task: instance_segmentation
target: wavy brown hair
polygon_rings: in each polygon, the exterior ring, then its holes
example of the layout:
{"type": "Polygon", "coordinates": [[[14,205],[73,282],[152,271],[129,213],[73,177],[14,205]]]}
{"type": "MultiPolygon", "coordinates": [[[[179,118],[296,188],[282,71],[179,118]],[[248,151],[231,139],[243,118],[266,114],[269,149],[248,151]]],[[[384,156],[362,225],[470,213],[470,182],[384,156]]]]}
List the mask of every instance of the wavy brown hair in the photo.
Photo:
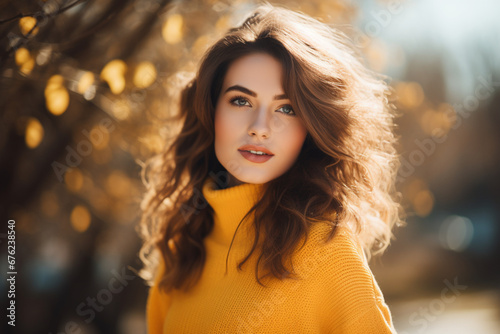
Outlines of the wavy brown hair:
{"type": "Polygon", "coordinates": [[[302,236],[306,237],[313,223],[326,222],[332,225],[332,231],[326,238],[331,240],[340,224],[351,227],[360,240],[367,257],[385,250],[393,237],[392,229],[395,224],[403,224],[401,217],[402,208],[396,198],[395,179],[399,163],[395,148],[396,138],[393,131],[396,113],[389,100],[392,91],[382,76],[367,69],[349,38],[341,32],[304,14],[264,2],[239,26],[231,29],[206,52],[195,76],[181,91],[178,118],[180,129],[161,153],[151,158],[143,165],[142,176],[147,188],[141,207],[143,211],[139,232],[144,241],[139,255],[144,264],[139,274],[152,285],[159,262],[163,261],[165,272],[160,281],[160,289],[189,289],[200,279],[207,254],[202,241],[213,229],[213,210],[207,203],[201,191],[205,178],[227,172],[217,160],[214,149],[214,121],[215,107],[227,69],[233,61],[244,55],[264,51],[279,60],[284,68],[282,81],[285,94],[290,98],[292,107],[308,131],[301,153],[295,163],[287,172],[266,184],[265,192],[249,213],[255,211],[255,238],[252,250],[238,265],[239,270],[256,249],[260,236],[264,235],[255,271],[256,280],[269,275],[282,279],[292,274],[284,264],[292,255],[302,236]],[[259,277],[259,266],[267,273],[259,277]]]}

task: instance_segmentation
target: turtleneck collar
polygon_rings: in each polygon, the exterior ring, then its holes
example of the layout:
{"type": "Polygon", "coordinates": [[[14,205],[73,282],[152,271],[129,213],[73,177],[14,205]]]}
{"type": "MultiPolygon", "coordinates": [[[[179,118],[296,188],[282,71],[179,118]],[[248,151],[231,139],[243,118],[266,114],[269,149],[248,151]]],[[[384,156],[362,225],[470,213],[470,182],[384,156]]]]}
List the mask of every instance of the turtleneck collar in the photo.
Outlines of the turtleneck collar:
{"type": "MultiPolygon", "coordinates": [[[[218,189],[217,185],[212,177],[208,177],[204,182],[202,192],[209,205],[214,209],[214,227],[209,237],[220,244],[228,246],[230,245],[239,223],[245,215],[259,199],[264,188],[264,184],[257,184],[245,183],[225,189],[218,189]]],[[[248,224],[245,230],[246,219],[238,229],[238,232],[232,247],[238,247],[237,239],[242,240],[247,239],[248,228],[253,224],[248,224]]],[[[255,213],[252,213],[247,219],[253,219],[255,213]]]]}

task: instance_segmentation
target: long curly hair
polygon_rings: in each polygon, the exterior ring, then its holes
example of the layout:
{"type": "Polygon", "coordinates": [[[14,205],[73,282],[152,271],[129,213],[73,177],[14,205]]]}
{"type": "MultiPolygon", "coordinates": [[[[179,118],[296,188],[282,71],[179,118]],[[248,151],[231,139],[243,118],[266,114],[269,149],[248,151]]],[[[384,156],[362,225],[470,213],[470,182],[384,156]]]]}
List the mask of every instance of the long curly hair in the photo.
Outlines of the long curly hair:
{"type": "Polygon", "coordinates": [[[263,195],[250,211],[254,211],[255,240],[251,251],[238,265],[239,270],[256,249],[260,234],[264,235],[255,272],[256,281],[260,284],[259,263],[267,274],[283,280],[291,274],[284,264],[292,255],[302,236],[306,237],[313,223],[326,222],[333,227],[326,241],[332,240],[338,226],[348,226],[354,231],[367,257],[384,251],[393,237],[392,227],[404,224],[395,183],[399,162],[395,146],[397,139],[393,132],[396,112],[390,100],[393,92],[382,76],[366,68],[359,52],[345,34],[305,14],[264,2],[239,25],[231,29],[205,52],[195,77],[180,91],[178,115],[179,129],[161,153],[147,160],[142,166],[142,177],[147,189],[141,204],[142,217],[138,230],[144,242],[139,254],[144,265],[139,273],[151,286],[160,263],[165,269],[159,285],[162,290],[187,289],[195,285],[201,276],[206,256],[203,240],[213,230],[213,210],[207,203],[201,191],[204,181],[208,176],[226,171],[216,158],[214,147],[214,123],[215,107],[227,69],[234,60],[251,53],[266,52],[280,61],[284,69],[283,88],[299,118],[307,129],[307,136],[295,164],[283,175],[267,183],[263,195]]]}

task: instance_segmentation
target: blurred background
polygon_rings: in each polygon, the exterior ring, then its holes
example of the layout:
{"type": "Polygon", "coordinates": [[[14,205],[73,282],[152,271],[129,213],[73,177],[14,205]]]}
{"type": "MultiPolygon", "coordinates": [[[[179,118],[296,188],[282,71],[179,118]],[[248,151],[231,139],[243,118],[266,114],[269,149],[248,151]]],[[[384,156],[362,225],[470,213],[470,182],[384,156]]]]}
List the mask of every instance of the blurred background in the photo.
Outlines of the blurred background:
{"type": "MultiPolygon", "coordinates": [[[[146,333],[145,310],[148,286],[133,272],[141,266],[137,254],[141,243],[135,229],[140,217],[139,203],[143,189],[140,177],[141,162],[161,150],[164,140],[173,132],[173,126],[165,122],[176,104],[175,89],[187,81],[206,48],[230,27],[238,23],[256,5],[255,1],[81,0],[0,1],[0,163],[1,269],[5,276],[0,285],[4,313],[12,299],[6,297],[11,287],[7,273],[15,270],[16,330],[2,316],[1,333],[146,333]],[[16,238],[15,264],[7,262],[9,231],[14,229],[16,238]]],[[[495,0],[391,0],[384,1],[310,0],[306,1],[270,1],[308,14],[345,31],[362,51],[369,67],[387,75],[399,98],[395,103],[402,115],[397,119],[401,165],[397,180],[408,216],[408,226],[394,230],[396,238],[383,256],[372,261],[372,269],[390,307],[398,333],[500,333],[500,231],[499,224],[500,190],[500,39],[499,2],[495,0]]]]}

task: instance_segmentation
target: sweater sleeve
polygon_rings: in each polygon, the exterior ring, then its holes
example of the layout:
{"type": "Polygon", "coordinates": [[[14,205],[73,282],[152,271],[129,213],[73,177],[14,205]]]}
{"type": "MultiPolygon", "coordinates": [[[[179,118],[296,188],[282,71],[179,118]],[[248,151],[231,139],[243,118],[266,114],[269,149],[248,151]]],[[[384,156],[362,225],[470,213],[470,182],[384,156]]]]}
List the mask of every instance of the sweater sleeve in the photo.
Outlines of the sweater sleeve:
{"type": "Polygon", "coordinates": [[[159,281],[163,274],[164,270],[164,264],[161,262],[158,269],[157,274],[152,287],[150,287],[147,301],[146,310],[146,318],[147,324],[148,334],[163,334],[163,326],[168,309],[169,305],[169,300],[167,295],[161,292],[158,286],[159,281]]]}
{"type": "Polygon", "coordinates": [[[360,246],[349,232],[342,229],[334,238],[331,243],[325,246],[326,262],[321,273],[320,303],[319,307],[324,327],[328,333],[362,334],[362,333],[383,334],[396,333],[392,321],[391,314],[380,289],[367,263],[366,259],[360,246]]]}

